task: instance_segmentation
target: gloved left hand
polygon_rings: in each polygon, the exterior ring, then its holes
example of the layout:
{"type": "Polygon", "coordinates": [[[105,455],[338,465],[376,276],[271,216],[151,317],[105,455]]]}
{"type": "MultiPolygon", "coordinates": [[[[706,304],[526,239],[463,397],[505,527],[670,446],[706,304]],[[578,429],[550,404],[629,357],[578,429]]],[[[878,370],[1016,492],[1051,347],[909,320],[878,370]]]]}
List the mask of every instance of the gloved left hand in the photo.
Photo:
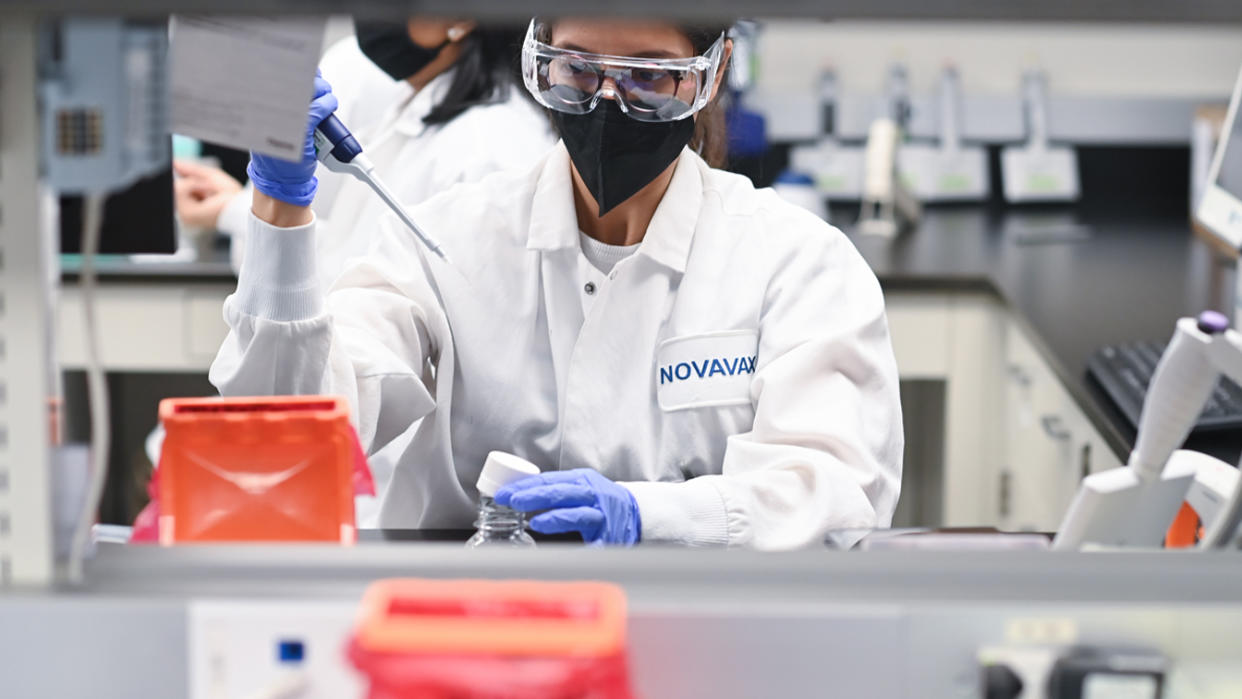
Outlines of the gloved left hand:
{"type": "Polygon", "coordinates": [[[596,544],[632,545],[640,540],[641,522],[637,503],[630,491],[591,469],[584,469],[550,472],[515,481],[497,490],[494,499],[496,503],[524,512],[549,510],[530,519],[530,527],[539,533],[552,534],[576,531],[581,533],[586,542],[596,544]]]}

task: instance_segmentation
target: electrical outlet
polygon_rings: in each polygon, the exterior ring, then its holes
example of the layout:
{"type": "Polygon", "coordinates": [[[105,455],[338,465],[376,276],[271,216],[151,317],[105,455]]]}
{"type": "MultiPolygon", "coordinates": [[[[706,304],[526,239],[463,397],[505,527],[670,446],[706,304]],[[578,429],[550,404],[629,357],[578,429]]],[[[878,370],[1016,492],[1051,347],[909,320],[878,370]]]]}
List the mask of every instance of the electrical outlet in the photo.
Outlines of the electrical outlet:
{"type": "Polygon", "coordinates": [[[188,610],[189,686],[187,695],[192,699],[258,698],[297,697],[301,699],[336,699],[363,696],[364,684],[345,656],[345,646],[351,632],[357,606],[355,602],[282,602],[263,600],[236,602],[204,600],[192,602],[188,610]]]}

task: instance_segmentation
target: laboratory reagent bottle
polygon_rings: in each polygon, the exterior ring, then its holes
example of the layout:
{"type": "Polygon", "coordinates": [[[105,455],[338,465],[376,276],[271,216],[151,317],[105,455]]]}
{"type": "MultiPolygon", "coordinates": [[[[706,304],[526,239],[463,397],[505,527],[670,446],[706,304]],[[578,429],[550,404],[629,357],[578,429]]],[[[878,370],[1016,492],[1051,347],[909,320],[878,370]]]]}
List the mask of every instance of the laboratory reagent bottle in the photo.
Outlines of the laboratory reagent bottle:
{"type": "Polygon", "coordinates": [[[476,485],[480,496],[478,518],[475,523],[477,529],[466,545],[467,549],[488,546],[535,547],[535,542],[526,530],[526,519],[523,513],[495,503],[493,498],[497,490],[508,483],[539,474],[538,467],[517,456],[494,450],[488,455],[476,485]]]}

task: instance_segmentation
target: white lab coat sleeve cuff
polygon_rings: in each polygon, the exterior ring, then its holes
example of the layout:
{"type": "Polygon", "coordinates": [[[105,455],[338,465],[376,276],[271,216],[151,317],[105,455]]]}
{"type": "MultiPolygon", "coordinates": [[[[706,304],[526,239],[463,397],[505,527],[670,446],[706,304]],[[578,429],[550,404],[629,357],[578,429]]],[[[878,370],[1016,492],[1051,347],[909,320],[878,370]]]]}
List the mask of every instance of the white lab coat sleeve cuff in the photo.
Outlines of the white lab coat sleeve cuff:
{"type": "Polygon", "coordinates": [[[629,482],[620,484],[632,493],[638,505],[641,522],[641,540],[668,542],[694,546],[714,546],[727,545],[729,541],[727,510],[721,494],[710,479],[702,478],[679,483],[655,482],[629,482]]]}
{"type": "Polygon", "coordinates": [[[245,263],[240,271],[238,286],[233,302],[235,309],[245,314],[277,322],[289,322],[316,318],[324,312],[324,293],[318,279],[315,249],[315,220],[303,226],[284,228],[269,225],[251,214],[245,244],[245,263]]]}

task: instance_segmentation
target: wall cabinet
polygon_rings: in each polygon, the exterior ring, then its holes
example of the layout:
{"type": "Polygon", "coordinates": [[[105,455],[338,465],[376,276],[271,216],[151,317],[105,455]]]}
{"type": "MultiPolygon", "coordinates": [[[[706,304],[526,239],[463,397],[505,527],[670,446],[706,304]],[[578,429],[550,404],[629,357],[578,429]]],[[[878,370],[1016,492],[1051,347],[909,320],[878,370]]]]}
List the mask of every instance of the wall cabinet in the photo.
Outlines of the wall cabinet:
{"type": "MultiPolygon", "coordinates": [[[[888,293],[887,299],[894,349],[902,379],[945,380],[943,455],[909,453],[905,468],[909,473],[939,458],[935,467],[943,470],[943,521],[924,523],[946,526],[991,525],[1007,530],[1054,531],[1084,475],[1121,465],[1009,311],[991,294],[963,293],[888,293]]],[[[916,415],[907,415],[907,421],[921,419],[916,415]]]]}
{"type": "Polygon", "coordinates": [[[1121,466],[1120,462],[1107,447],[1047,364],[1015,323],[1007,327],[1005,348],[1004,419],[1005,446],[1000,464],[1000,525],[1006,529],[1032,531],[1055,531],[1082,478],[1095,471],[1121,466]]]}

